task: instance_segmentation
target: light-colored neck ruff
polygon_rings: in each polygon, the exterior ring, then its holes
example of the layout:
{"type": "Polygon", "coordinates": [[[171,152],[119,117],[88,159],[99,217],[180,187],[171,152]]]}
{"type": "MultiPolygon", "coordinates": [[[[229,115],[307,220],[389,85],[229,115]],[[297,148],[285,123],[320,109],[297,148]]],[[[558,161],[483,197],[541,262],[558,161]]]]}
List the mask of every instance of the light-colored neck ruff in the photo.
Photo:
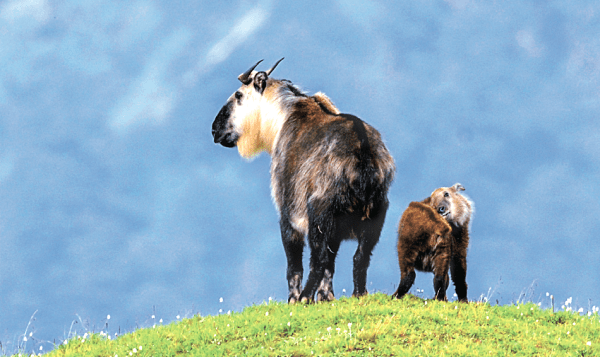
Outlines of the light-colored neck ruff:
{"type": "Polygon", "coordinates": [[[242,157],[250,159],[265,151],[270,155],[277,140],[279,133],[291,110],[293,104],[304,97],[294,95],[280,86],[279,83],[270,83],[261,98],[260,102],[255,111],[245,117],[241,129],[241,135],[237,143],[238,151],[242,157]]]}

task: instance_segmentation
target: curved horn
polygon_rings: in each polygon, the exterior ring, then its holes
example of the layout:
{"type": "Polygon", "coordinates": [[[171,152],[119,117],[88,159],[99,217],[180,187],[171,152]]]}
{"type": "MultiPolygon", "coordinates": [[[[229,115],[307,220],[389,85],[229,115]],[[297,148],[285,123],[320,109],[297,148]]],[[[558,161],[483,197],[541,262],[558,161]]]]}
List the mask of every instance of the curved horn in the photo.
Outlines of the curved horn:
{"type": "Polygon", "coordinates": [[[239,75],[238,78],[243,84],[249,84],[251,80],[250,81],[249,77],[251,73],[263,60],[260,60],[253,66],[245,72],[244,73],[239,75]]]}
{"type": "Polygon", "coordinates": [[[276,67],[284,58],[281,58],[280,60],[275,63],[275,65],[274,65],[267,71],[266,72],[266,73],[268,77],[271,73],[276,67]]]}

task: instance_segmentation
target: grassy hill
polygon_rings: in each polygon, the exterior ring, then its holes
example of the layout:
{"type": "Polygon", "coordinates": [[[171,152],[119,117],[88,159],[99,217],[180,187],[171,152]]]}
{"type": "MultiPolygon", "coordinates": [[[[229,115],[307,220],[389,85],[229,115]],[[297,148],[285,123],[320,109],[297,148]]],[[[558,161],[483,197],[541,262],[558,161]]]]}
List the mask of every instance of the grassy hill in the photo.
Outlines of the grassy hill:
{"type": "Polygon", "coordinates": [[[422,299],[409,295],[400,300],[391,300],[389,296],[377,293],[361,298],[342,298],[333,302],[308,305],[292,305],[276,302],[248,307],[241,312],[207,317],[197,316],[164,326],[142,329],[111,340],[103,332],[74,338],[51,352],[46,356],[175,356],[179,355],[216,356],[255,355],[261,356],[362,355],[385,356],[486,356],[521,355],[600,356],[600,320],[597,313],[583,316],[575,312],[557,312],[541,309],[535,304],[497,306],[481,303],[440,302],[422,299]]]}

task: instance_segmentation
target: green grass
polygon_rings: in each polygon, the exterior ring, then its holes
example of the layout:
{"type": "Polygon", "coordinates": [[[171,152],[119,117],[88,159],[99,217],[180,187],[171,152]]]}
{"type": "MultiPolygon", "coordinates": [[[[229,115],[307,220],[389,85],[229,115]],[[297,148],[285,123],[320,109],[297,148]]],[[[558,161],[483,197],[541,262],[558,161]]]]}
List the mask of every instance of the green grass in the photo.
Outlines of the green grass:
{"type": "Polygon", "coordinates": [[[362,355],[385,356],[494,356],[515,355],[600,356],[600,320],[597,313],[585,316],[572,312],[557,312],[541,309],[535,304],[497,306],[481,303],[440,302],[422,299],[409,295],[400,300],[391,300],[389,296],[378,293],[361,298],[342,298],[333,302],[305,305],[274,302],[247,307],[242,312],[215,316],[197,316],[167,325],[141,329],[111,340],[104,334],[93,334],[73,339],[51,351],[47,356],[175,356],[179,355],[212,356],[256,355],[261,356],[308,356],[315,355],[344,356],[362,355]]]}

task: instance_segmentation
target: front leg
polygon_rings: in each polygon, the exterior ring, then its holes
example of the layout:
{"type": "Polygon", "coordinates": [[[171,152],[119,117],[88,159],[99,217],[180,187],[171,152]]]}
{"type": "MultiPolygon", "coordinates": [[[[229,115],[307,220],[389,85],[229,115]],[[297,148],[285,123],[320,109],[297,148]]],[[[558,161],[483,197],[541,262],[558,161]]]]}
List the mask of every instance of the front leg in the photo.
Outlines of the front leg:
{"type": "Polygon", "coordinates": [[[451,277],[454,284],[457,296],[460,302],[468,302],[467,293],[466,273],[467,267],[466,256],[466,252],[463,254],[458,254],[455,252],[451,259],[450,264],[451,277]]]}
{"type": "Polygon", "coordinates": [[[300,295],[302,291],[303,268],[302,264],[302,260],[304,244],[304,239],[303,235],[292,227],[290,223],[282,218],[281,222],[280,222],[283,244],[287,259],[287,277],[289,293],[288,296],[288,302],[292,304],[300,300],[300,295]]]}

